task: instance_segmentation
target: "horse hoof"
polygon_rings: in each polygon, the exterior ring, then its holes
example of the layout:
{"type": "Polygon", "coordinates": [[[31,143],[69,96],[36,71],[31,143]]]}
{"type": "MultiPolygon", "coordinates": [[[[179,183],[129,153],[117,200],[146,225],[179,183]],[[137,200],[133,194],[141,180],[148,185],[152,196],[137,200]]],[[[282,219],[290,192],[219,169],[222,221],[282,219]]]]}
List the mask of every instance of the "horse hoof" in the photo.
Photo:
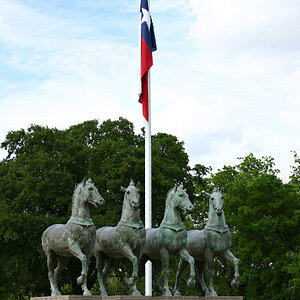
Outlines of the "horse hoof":
{"type": "Polygon", "coordinates": [[[174,294],[174,296],[181,296],[181,293],[179,291],[175,291],[174,294]]]}
{"type": "Polygon", "coordinates": [[[101,291],[101,296],[108,296],[108,293],[105,291],[101,291]]]}
{"type": "Polygon", "coordinates": [[[89,290],[85,290],[83,293],[84,296],[87,296],[92,295],[90,291],[89,290]]]}
{"type": "Polygon", "coordinates": [[[136,296],[142,296],[142,295],[139,290],[135,290],[133,291],[132,291],[131,295],[136,296]]]}
{"type": "Polygon", "coordinates": [[[195,285],[195,279],[194,278],[190,278],[187,282],[188,287],[193,288],[195,285]]]}
{"type": "Polygon", "coordinates": [[[213,290],[214,291],[210,291],[205,294],[205,296],[217,296],[217,293],[213,290]]]}
{"type": "Polygon", "coordinates": [[[172,294],[170,290],[166,290],[162,296],[172,296],[172,294]]]}
{"type": "Polygon", "coordinates": [[[62,294],[57,290],[51,292],[51,296],[59,296],[62,294]]]}

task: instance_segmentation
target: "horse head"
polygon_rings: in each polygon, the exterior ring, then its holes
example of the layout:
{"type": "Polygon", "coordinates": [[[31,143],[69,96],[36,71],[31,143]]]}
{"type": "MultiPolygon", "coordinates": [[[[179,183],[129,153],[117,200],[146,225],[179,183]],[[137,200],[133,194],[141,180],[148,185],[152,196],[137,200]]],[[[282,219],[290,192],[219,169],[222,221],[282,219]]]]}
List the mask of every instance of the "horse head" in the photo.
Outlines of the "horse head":
{"type": "Polygon", "coordinates": [[[131,180],[129,185],[127,188],[121,187],[121,191],[125,192],[124,193],[124,203],[125,201],[129,203],[132,209],[137,210],[139,209],[140,205],[139,201],[140,199],[140,191],[139,189],[140,183],[139,181],[135,187],[135,185],[132,179],[131,180]]]}
{"type": "Polygon", "coordinates": [[[186,193],[186,189],[183,189],[183,184],[180,184],[179,187],[176,183],[174,187],[175,188],[172,188],[169,194],[169,195],[174,203],[174,205],[183,211],[187,213],[189,213],[193,212],[195,208],[193,204],[190,202],[188,194],[186,193]]]}
{"type": "Polygon", "coordinates": [[[94,185],[94,184],[90,178],[86,180],[84,179],[81,184],[81,195],[82,195],[84,200],[87,201],[92,204],[96,207],[98,207],[102,206],[105,202],[105,201],[98,191],[98,190],[94,185]]]}
{"type": "Polygon", "coordinates": [[[219,188],[214,187],[212,194],[206,193],[206,195],[210,197],[209,200],[209,201],[217,215],[220,216],[223,214],[223,198],[224,188],[222,188],[220,192],[218,189],[219,188]]]}

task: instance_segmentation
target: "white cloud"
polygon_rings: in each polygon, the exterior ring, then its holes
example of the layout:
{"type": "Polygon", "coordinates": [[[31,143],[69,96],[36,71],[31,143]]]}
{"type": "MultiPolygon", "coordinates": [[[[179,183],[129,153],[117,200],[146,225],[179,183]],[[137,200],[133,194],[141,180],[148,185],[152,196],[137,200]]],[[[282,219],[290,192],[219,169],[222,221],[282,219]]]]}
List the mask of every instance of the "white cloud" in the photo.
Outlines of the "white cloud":
{"type": "MultiPolygon", "coordinates": [[[[0,101],[0,118],[1,122],[0,137],[2,142],[7,131],[27,127],[32,123],[64,128],[76,123],[95,118],[102,121],[109,118],[117,118],[121,115],[125,116],[130,115],[131,110],[137,111],[140,107],[137,103],[138,85],[138,63],[135,59],[138,50],[118,42],[111,42],[104,36],[89,37],[93,29],[78,26],[75,22],[65,22],[60,19],[41,14],[23,5],[3,1],[0,6],[0,17],[1,23],[6,25],[0,29],[0,39],[6,47],[13,49],[2,55],[2,62],[12,69],[23,73],[25,77],[34,79],[29,89],[26,85],[27,81],[21,83],[16,92],[9,88],[9,92],[0,101]],[[128,99],[132,99],[132,103],[128,104],[128,99]],[[69,36],[68,32],[73,32],[69,36]]],[[[2,72],[3,78],[0,82],[6,89],[5,76],[2,72]]]]}
{"type": "Polygon", "coordinates": [[[185,0],[171,0],[173,1],[165,0],[156,0],[150,2],[151,7],[150,9],[154,12],[159,12],[168,11],[168,12],[175,9],[186,9],[187,5],[187,1],[185,0]]]}
{"type": "MultiPolygon", "coordinates": [[[[185,132],[186,146],[191,155],[192,163],[203,161],[217,168],[235,161],[237,156],[243,156],[253,151],[255,155],[270,155],[274,156],[283,173],[283,177],[287,180],[292,160],[289,150],[300,150],[299,138],[300,121],[298,116],[300,112],[299,90],[300,66],[299,36],[300,32],[299,19],[299,3],[295,1],[211,1],[205,0],[201,1],[189,0],[190,5],[197,20],[190,25],[190,38],[195,42],[196,48],[185,58],[183,63],[178,63],[178,68],[182,83],[178,80],[173,86],[185,87],[186,95],[182,97],[183,104],[190,105],[188,97],[193,97],[195,102],[199,102],[198,110],[208,111],[216,124],[211,125],[210,120],[203,119],[208,127],[202,125],[200,112],[198,120],[192,112],[186,114],[191,118],[190,122],[183,119],[181,131],[196,132],[191,137],[185,132]],[[195,126],[192,130],[186,125],[191,123],[195,126]],[[198,151],[195,139],[199,141],[198,151]]],[[[177,115],[173,113],[179,119],[180,113],[179,108],[177,115]]]]}
{"type": "Polygon", "coordinates": [[[207,0],[190,0],[190,4],[197,17],[197,21],[191,28],[191,36],[196,40],[200,47],[222,47],[222,51],[227,50],[234,51],[238,50],[265,49],[280,50],[299,49],[299,39],[297,39],[300,33],[299,22],[300,12],[299,10],[300,6],[299,1],[293,0],[285,1],[281,0],[277,1],[270,1],[246,0],[242,1],[230,0],[223,1],[207,0]]]}
{"type": "MultiPolygon", "coordinates": [[[[152,69],[152,92],[153,134],[159,131],[173,134],[184,141],[192,165],[196,163],[211,165],[216,169],[237,162],[236,158],[252,152],[256,155],[273,155],[287,178],[292,159],[289,150],[300,150],[299,137],[300,67],[298,3],[294,1],[236,1],[190,0],[162,1],[154,0],[150,3],[158,39],[158,51],[154,53],[154,65],[152,69]],[[180,41],[175,42],[180,27],[180,41]]],[[[133,32],[138,37],[138,27],[120,37],[119,31],[114,37],[103,34],[101,24],[82,21],[90,15],[88,9],[115,9],[116,5],[106,1],[74,2],[77,8],[87,9],[78,21],[71,13],[64,18],[61,14],[49,13],[45,9],[39,10],[19,2],[2,0],[0,4],[0,40],[3,46],[0,50],[0,84],[6,92],[0,101],[0,141],[8,130],[23,128],[35,123],[62,128],[90,119],[115,119],[122,115],[133,121],[137,130],[144,125],[140,106],[137,102],[139,76],[138,47],[125,42],[133,32]],[[10,70],[20,72],[28,80],[16,79],[6,83],[6,74],[1,73],[1,64],[10,70]]],[[[131,1],[124,1],[125,10],[133,11],[131,1]]],[[[115,19],[106,18],[107,22],[116,23],[115,19]]]]}

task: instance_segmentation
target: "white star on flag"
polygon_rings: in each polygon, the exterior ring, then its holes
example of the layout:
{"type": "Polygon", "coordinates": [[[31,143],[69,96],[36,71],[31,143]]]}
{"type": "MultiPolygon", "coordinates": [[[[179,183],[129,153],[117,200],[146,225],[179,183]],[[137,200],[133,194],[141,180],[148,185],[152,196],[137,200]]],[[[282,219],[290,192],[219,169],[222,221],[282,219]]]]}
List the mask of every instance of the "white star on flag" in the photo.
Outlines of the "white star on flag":
{"type": "Polygon", "coordinates": [[[150,15],[149,11],[143,8],[142,9],[143,17],[141,21],[141,25],[143,22],[146,22],[147,25],[150,32],[150,21],[151,23],[150,19],[150,15]]]}

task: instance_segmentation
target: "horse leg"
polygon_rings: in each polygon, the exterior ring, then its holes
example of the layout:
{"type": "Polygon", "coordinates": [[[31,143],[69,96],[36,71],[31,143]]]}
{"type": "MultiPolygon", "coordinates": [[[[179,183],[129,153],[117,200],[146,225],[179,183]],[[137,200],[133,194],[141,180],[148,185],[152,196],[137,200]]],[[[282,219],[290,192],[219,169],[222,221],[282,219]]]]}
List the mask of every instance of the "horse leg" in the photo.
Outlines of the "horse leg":
{"type": "Polygon", "coordinates": [[[186,248],[184,248],[179,252],[181,259],[182,259],[188,262],[190,266],[190,276],[187,282],[188,287],[194,287],[195,283],[195,262],[194,257],[189,254],[186,248]]]}
{"type": "MultiPolygon", "coordinates": [[[[139,247],[137,250],[136,255],[137,253],[138,265],[138,269],[137,274],[139,274],[141,269],[141,262],[143,259],[144,254],[143,247],[139,247]]],[[[137,280],[136,281],[137,283],[137,280]]]]}
{"type": "Polygon", "coordinates": [[[161,262],[157,260],[153,260],[154,272],[155,280],[158,286],[162,293],[164,293],[164,291],[163,284],[162,284],[160,275],[162,268],[161,262]]]}
{"type": "Polygon", "coordinates": [[[151,261],[154,269],[154,276],[156,283],[163,294],[164,290],[163,285],[161,281],[160,274],[162,269],[161,262],[158,260],[150,259],[147,255],[143,254],[139,264],[140,268],[139,268],[141,271],[141,266],[144,266],[147,262],[149,260],[151,261]]]}
{"type": "Polygon", "coordinates": [[[204,261],[196,261],[197,278],[198,278],[200,285],[202,289],[205,294],[205,295],[209,294],[209,290],[207,286],[206,285],[204,278],[204,273],[206,262],[204,261]]]}
{"type": "Polygon", "coordinates": [[[87,273],[88,269],[89,259],[81,250],[80,246],[76,243],[69,243],[70,252],[81,261],[82,266],[81,277],[80,275],[77,279],[77,284],[80,285],[83,291],[83,295],[91,295],[91,294],[87,287],[87,273]]]}
{"type": "Polygon", "coordinates": [[[213,287],[214,268],[214,255],[212,251],[208,250],[206,252],[206,257],[208,270],[209,280],[209,293],[205,295],[208,296],[217,296],[217,294],[213,287]]]}
{"type": "Polygon", "coordinates": [[[164,287],[163,285],[164,291],[163,296],[172,296],[172,294],[169,288],[168,282],[169,266],[169,253],[167,249],[163,248],[161,248],[160,253],[162,265],[164,278],[164,287]]]}
{"type": "Polygon", "coordinates": [[[182,273],[186,267],[188,263],[186,263],[188,262],[182,259],[181,258],[178,266],[178,270],[176,274],[176,279],[174,289],[174,296],[181,296],[180,292],[179,291],[179,286],[182,273]]]}
{"type": "Polygon", "coordinates": [[[230,250],[227,250],[224,255],[224,258],[228,261],[234,264],[235,271],[234,278],[231,283],[232,288],[236,289],[239,285],[239,261],[233,254],[230,250]]]}
{"type": "Polygon", "coordinates": [[[101,294],[103,296],[108,296],[108,294],[105,288],[103,274],[103,269],[104,265],[105,257],[103,252],[99,251],[94,253],[96,259],[97,275],[98,280],[101,294]]]}
{"type": "Polygon", "coordinates": [[[54,271],[54,281],[56,284],[56,288],[57,286],[57,285],[60,275],[61,271],[64,269],[67,264],[69,260],[69,258],[60,256],[57,256],[57,260],[58,262],[57,266],[54,271]]]}
{"type": "Polygon", "coordinates": [[[103,272],[104,279],[105,279],[107,275],[108,275],[111,270],[112,266],[113,268],[114,263],[113,259],[112,259],[108,257],[106,257],[104,266],[103,270],[102,274],[103,272]]]}
{"type": "Polygon", "coordinates": [[[51,294],[51,296],[57,296],[61,295],[61,294],[58,289],[57,282],[55,279],[54,272],[55,266],[57,262],[56,258],[56,254],[51,250],[47,251],[45,251],[45,252],[47,259],[48,276],[50,284],[51,294]]]}
{"type": "Polygon", "coordinates": [[[132,263],[133,267],[132,274],[128,281],[128,283],[130,287],[132,292],[131,294],[133,295],[140,296],[141,294],[139,290],[137,289],[136,284],[138,273],[139,264],[138,263],[138,259],[133,253],[131,249],[128,245],[125,245],[122,250],[125,257],[129,259],[132,263]]]}

